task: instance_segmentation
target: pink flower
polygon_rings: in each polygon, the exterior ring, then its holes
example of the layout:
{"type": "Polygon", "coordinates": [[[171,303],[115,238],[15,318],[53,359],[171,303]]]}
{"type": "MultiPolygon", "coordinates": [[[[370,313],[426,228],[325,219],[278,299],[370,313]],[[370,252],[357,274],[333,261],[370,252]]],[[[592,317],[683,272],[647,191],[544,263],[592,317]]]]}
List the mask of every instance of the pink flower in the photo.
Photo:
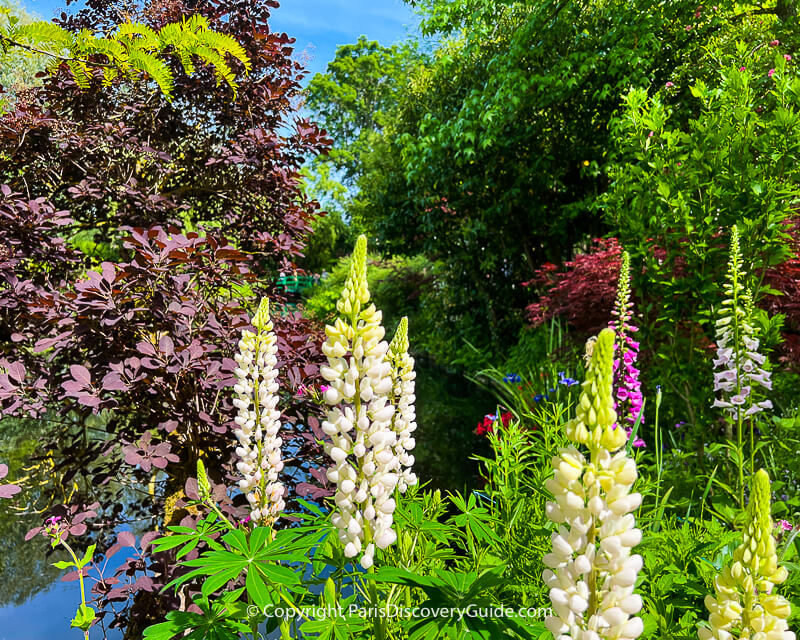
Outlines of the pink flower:
{"type": "Polygon", "coordinates": [[[768,77],[772,78],[774,75],[776,71],[774,68],[772,69],[770,69],[768,73],[768,77]]]}
{"type": "Polygon", "coordinates": [[[790,531],[793,529],[793,525],[787,521],[785,520],[779,520],[776,524],[782,528],[782,529],[786,531],[790,531]]]}
{"type": "Polygon", "coordinates": [[[792,60],[792,56],[788,54],[784,54],[784,58],[786,61],[790,61],[792,60]]]}
{"type": "Polygon", "coordinates": [[[768,45],[772,47],[777,46],[780,44],[780,41],[776,39],[774,40],[772,40],[768,45]]]}
{"type": "Polygon", "coordinates": [[[675,86],[673,82],[669,81],[665,84],[666,89],[667,88],[671,88],[675,86]]]}
{"type": "Polygon", "coordinates": [[[746,67],[745,66],[741,66],[739,69],[740,72],[744,72],[746,69],[746,67]]]}
{"type": "Polygon", "coordinates": [[[323,393],[324,393],[330,388],[329,385],[323,385],[320,385],[320,392],[323,393]]]}
{"type": "Polygon", "coordinates": [[[638,437],[633,441],[632,446],[635,447],[645,447],[646,445],[645,441],[641,438],[638,437]]]}

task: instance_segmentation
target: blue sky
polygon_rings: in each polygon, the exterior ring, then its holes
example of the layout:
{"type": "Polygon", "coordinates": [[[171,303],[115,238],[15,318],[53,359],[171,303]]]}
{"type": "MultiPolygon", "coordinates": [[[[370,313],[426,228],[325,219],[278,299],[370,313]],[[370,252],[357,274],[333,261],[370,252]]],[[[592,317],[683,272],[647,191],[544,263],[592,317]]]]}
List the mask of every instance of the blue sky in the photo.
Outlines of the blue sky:
{"type": "MultiPolygon", "coordinates": [[[[362,34],[385,45],[404,39],[407,33],[415,29],[417,21],[409,6],[400,0],[285,0],[273,14],[271,26],[276,31],[282,31],[297,39],[295,46],[297,54],[305,53],[310,57],[307,66],[311,75],[325,70],[327,62],[333,58],[337,45],[355,42],[362,34]]],[[[28,10],[48,19],[59,13],[65,6],[64,0],[21,0],[21,4],[28,10]]]]}

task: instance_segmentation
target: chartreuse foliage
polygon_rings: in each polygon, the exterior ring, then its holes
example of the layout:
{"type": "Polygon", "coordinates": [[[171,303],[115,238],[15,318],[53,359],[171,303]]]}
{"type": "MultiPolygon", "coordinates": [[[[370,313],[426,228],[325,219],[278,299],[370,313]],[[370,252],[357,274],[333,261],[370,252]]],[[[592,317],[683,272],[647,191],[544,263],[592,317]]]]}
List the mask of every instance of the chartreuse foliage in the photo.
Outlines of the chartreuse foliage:
{"type": "Polygon", "coordinates": [[[16,47],[50,58],[55,66],[63,62],[69,66],[78,85],[85,89],[90,87],[95,71],[101,70],[103,83],[108,86],[120,75],[131,75],[139,71],[151,77],[168,100],[172,93],[174,77],[165,59],[170,54],[178,57],[185,73],[193,73],[197,60],[212,68],[219,84],[224,82],[235,91],[237,86],[234,71],[226,57],[232,56],[249,71],[252,66],[244,49],[232,36],[211,30],[207,19],[199,14],[156,30],[142,23],[130,22],[120,24],[115,32],[107,36],[99,36],[85,29],[75,34],[49,21],[23,22],[6,7],[0,7],[0,46],[4,51],[16,47]]]}

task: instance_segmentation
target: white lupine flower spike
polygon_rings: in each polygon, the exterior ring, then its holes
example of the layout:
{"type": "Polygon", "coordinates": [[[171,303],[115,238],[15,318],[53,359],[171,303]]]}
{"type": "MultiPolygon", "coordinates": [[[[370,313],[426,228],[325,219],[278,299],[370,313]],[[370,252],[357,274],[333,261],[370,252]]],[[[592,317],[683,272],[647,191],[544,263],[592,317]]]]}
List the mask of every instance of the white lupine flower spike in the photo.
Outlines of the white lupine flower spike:
{"type": "Polygon", "coordinates": [[[641,531],[636,528],[633,513],[641,503],[641,494],[630,492],[637,477],[636,463],[626,453],[627,434],[623,428],[616,428],[613,391],[614,330],[604,328],[594,344],[575,419],[567,424],[567,435],[574,444],[562,450],[553,460],[554,476],[545,484],[556,500],[545,505],[548,517],[560,526],[552,535],[553,550],[542,559],[548,568],[542,575],[549,589],[554,615],[544,621],[556,640],[633,640],[643,632],[643,622],[637,615],[642,606],[642,598],[633,591],[642,562],[642,557],[631,552],[641,539],[641,531]],[[578,446],[588,447],[588,456],[579,450],[578,446]]]}
{"type": "Polygon", "coordinates": [[[789,630],[787,620],[791,613],[791,605],[784,597],[774,592],[774,587],[786,580],[788,573],[786,567],[779,567],[773,532],[773,524],[770,514],[770,478],[762,468],[752,478],[747,523],[742,544],[734,551],[732,564],[726,567],[714,580],[715,594],[706,596],[705,603],[710,614],[707,627],[698,628],[699,640],[732,640],[736,638],[756,640],[795,640],[795,633],[789,630]]]}
{"type": "Polygon", "coordinates": [[[392,368],[394,416],[392,424],[397,440],[395,451],[400,463],[398,486],[399,492],[404,493],[408,487],[417,484],[417,478],[413,471],[414,457],[410,452],[415,448],[415,441],[412,434],[417,429],[415,410],[415,382],[414,359],[409,355],[408,324],[408,317],[403,317],[390,344],[387,356],[392,368]]]}
{"type": "Polygon", "coordinates": [[[393,529],[394,491],[400,481],[401,465],[397,450],[397,435],[394,429],[394,417],[392,365],[387,356],[389,346],[384,339],[385,332],[381,324],[382,314],[369,301],[366,267],[367,241],[362,235],[356,243],[348,276],[337,309],[342,316],[326,328],[327,339],[321,348],[329,363],[320,370],[329,385],[323,397],[329,408],[321,429],[331,438],[325,450],[334,462],[327,472],[328,479],[337,486],[334,498],[338,510],[331,516],[347,558],[359,558],[362,566],[367,569],[373,566],[375,547],[385,549],[397,539],[393,529]]]}
{"type": "Polygon", "coordinates": [[[245,494],[251,509],[250,519],[257,525],[272,526],[285,507],[283,496],[284,488],[278,477],[284,466],[281,457],[280,412],[277,408],[278,401],[277,340],[269,314],[268,299],[261,300],[258,310],[251,322],[257,333],[244,329],[239,344],[239,352],[234,356],[237,363],[234,405],[238,410],[235,432],[239,445],[235,450],[239,460],[236,466],[242,477],[238,486],[245,494]]]}

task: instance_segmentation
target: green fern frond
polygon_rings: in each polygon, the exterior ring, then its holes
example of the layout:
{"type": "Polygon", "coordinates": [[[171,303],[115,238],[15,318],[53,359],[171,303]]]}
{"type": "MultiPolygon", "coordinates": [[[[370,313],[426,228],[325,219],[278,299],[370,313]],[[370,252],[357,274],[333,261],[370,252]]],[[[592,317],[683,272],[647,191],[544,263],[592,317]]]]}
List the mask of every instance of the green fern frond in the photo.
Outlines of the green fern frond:
{"type": "Polygon", "coordinates": [[[15,39],[31,45],[36,45],[49,51],[54,51],[65,48],[71,50],[74,46],[74,40],[73,35],[60,27],[52,23],[44,21],[39,21],[21,25],[8,34],[15,39]]]}
{"type": "Polygon", "coordinates": [[[136,48],[141,49],[160,49],[160,41],[159,34],[151,28],[141,23],[133,23],[129,22],[120,25],[116,34],[116,39],[136,48]]]}
{"type": "Polygon", "coordinates": [[[235,76],[222,55],[215,50],[200,44],[198,44],[191,48],[191,52],[198,57],[205,63],[213,67],[217,80],[218,86],[223,80],[235,90],[236,87],[235,76]]]}
{"type": "Polygon", "coordinates": [[[72,72],[76,84],[82,89],[88,89],[90,86],[90,77],[88,72],[87,65],[80,61],[74,60],[68,60],[67,64],[72,72]]]}
{"type": "Polygon", "coordinates": [[[206,17],[200,14],[193,14],[189,19],[184,21],[184,30],[188,29],[189,30],[195,32],[201,31],[209,29],[209,25],[208,21],[206,17]]]}
{"type": "Polygon", "coordinates": [[[152,55],[140,50],[133,50],[129,52],[130,54],[130,62],[131,66],[149,75],[157,84],[167,100],[171,100],[171,94],[174,86],[172,74],[164,61],[152,55]]]}
{"type": "Polygon", "coordinates": [[[103,70],[103,86],[110,86],[113,82],[119,75],[118,71],[112,67],[105,67],[103,70]]]}
{"type": "Polygon", "coordinates": [[[123,63],[128,57],[127,52],[123,46],[115,40],[104,38],[99,38],[90,35],[77,43],[76,49],[72,52],[81,55],[87,55],[98,54],[105,55],[110,64],[116,64],[123,63]]]}
{"type": "Polygon", "coordinates": [[[158,38],[162,48],[169,46],[177,46],[183,39],[183,32],[182,25],[178,23],[171,23],[164,26],[158,33],[158,38]]]}
{"type": "Polygon", "coordinates": [[[238,41],[229,35],[210,30],[206,30],[197,34],[197,38],[199,43],[214,49],[222,55],[229,54],[238,60],[244,65],[247,72],[250,73],[252,66],[249,58],[245,50],[238,41]]]}
{"type": "Polygon", "coordinates": [[[185,73],[188,75],[194,73],[195,67],[190,53],[182,50],[178,50],[176,55],[178,55],[185,73]]]}

